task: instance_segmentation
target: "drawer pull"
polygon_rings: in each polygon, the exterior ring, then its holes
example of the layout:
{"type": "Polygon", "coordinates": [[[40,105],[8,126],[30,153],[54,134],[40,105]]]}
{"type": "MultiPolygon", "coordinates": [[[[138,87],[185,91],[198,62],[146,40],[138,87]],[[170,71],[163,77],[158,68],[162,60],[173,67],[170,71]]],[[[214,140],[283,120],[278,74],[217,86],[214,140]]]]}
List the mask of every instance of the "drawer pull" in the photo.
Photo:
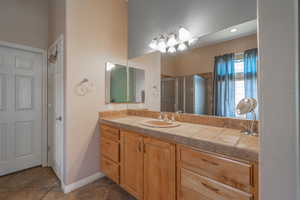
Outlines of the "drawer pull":
{"type": "Polygon", "coordinates": [[[219,189],[218,189],[206,184],[207,183],[203,183],[201,184],[210,190],[212,190],[214,192],[218,193],[219,191],[219,189]]]}
{"type": "Polygon", "coordinates": [[[208,160],[206,159],[201,158],[202,161],[210,164],[216,166],[220,165],[219,164],[208,160]]]}

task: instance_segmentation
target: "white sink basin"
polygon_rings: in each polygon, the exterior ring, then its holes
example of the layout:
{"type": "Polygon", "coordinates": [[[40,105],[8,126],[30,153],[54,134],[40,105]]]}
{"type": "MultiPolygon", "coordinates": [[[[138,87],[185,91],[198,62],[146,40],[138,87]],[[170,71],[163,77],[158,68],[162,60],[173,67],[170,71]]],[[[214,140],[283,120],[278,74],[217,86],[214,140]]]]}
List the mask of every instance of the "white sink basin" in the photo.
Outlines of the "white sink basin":
{"type": "Polygon", "coordinates": [[[169,128],[176,127],[180,126],[180,124],[175,122],[170,122],[158,120],[151,120],[141,123],[142,125],[155,128],[169,128]]]}

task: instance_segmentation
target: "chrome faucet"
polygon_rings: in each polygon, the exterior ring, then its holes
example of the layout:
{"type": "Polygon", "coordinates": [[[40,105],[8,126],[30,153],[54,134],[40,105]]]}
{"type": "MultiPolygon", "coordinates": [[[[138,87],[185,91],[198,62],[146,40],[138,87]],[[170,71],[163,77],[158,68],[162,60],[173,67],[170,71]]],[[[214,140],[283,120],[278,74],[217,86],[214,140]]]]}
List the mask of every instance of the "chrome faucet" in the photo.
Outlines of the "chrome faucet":
{"type": "Polygon", "coordinates": [[[163,120],[165,121],[169,121],[168,116],[167,112],[166,114],[165,112],[164,115],[163,120]]]}

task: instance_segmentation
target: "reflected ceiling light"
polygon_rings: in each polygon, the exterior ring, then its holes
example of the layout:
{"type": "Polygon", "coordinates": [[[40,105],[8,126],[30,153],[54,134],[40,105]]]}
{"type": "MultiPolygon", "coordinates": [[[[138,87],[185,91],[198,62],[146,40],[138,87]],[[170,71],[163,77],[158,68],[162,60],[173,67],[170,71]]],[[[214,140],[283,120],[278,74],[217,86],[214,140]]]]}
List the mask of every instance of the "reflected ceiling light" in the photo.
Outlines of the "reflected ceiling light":
{"type": "Polygon", "coordinates": [[[106,64],[106,69],[107,71],[111,71],[115,66],[116,65],[108,62],[106,64]]]}
{"type": "Polygon", "coordinates": [[[232,33],[233,33],[237,31],[237,30],[238,29],[234,28],[229,31],[232,33]]]}
{"type": "Polygon", "coordinates": [[[157,49],[158,45],[157,44],[157,38],[156,38],[154,39],[153,39],[149,45],[149,47],[153,49],[157,49]]]}
{"type": "Polygon", "coordinates": [[[183,51],[187,49],[187,47],[185,43],[181,43],[180,45],[179,43],[178,49],[179,51],[183,51]]]}
{"type": "Polygon", "coordinates": [[[171,34],[169,37],[168,41],[167,42],[167,46],[171,47],[175,46],[178,42],[176,38],[176,35],[175,34],[171,34]]]}
{"type": "Polygon", "coordinates": [[[191,39],[191,33],[186,29],[182,27],[179,29],[179,39],[182,41],[187,41],[191,39]]]}
{"type": "Polygon", "coordinates": [[[168,49],[168,53],[175,53],[176,52],[176,48],[173,46],[168,49]]]}

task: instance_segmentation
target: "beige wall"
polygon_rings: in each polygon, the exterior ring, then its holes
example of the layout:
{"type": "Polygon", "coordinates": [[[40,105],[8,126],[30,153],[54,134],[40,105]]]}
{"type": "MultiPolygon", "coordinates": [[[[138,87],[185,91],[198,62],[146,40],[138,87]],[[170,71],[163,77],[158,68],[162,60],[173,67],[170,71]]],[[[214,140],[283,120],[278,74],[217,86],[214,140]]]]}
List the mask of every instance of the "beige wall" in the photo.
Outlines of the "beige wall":
{"type": "Polygon", "coordinates": [[[115,63],[126,64],[127,56],[127,3],[123,0],[91,0],[87,1],[77,0],[66,0],[66,98],[66,140],[65,149],[66,153],[65,174],[64,180],[65,184],[71,184],[81,179],[99,172],[99,130],[97,122],[98,118],[98,111],[109,109],[115,109],[124,108],[124,105],[118,106],[109,106],[105,105],[105,62],[109,61],[115,63]],[[85,78],[89,79],[96,86],[94,91],[85,96],[77,96],[74,91],[76,85],[85,78]]]}
{"type": "Polygon", "coordinates": [[[128,64],[133,67],[138,68],[144,69],[146,77],[145,78],[145,104],[129,104],[128,107],[129,108],[133,109],[138,108],[146,108],[151,110],[160,111],[160,97],[161,79],[160,81],[161,75],[160,77],[161,71],[161,53],[157,52],[149,54],[147,54],[143,56],[139,57],[129,60],[128,64]]]}
{"type": "Polygon", "coordinates": [[[49,11],[48,28],[49,32],[48,33],[48,46],[49,46],[55,42],[58,38],[60,35],[65,33],[65,8],[66,0],[49,0],[49,8],[48,13],[49,11]]]}
{"type": "Polygon", "coordinates": [[[0,34],[0,40],[34,47],[46,49],[48,42],[48,0],[0,0],[0,25],[1,29],[0,34]]]}
{"type": "Polygon", "coordinates": [[[224,42],[213,45],[202,47],[195,49],[173,56],[167,56],[167,59],[164,55],[163,61],[164,59],[162,73],[165,75],[175,76],[186,75],[190,75],[194,74],[199,73],[213,72],[214,62],[214,57],[228,53],[236,53],[243,52],[248,49],[255,48],[257,47],[257,38],[256,34],[249,36],[240,38],[224,42]]]}

